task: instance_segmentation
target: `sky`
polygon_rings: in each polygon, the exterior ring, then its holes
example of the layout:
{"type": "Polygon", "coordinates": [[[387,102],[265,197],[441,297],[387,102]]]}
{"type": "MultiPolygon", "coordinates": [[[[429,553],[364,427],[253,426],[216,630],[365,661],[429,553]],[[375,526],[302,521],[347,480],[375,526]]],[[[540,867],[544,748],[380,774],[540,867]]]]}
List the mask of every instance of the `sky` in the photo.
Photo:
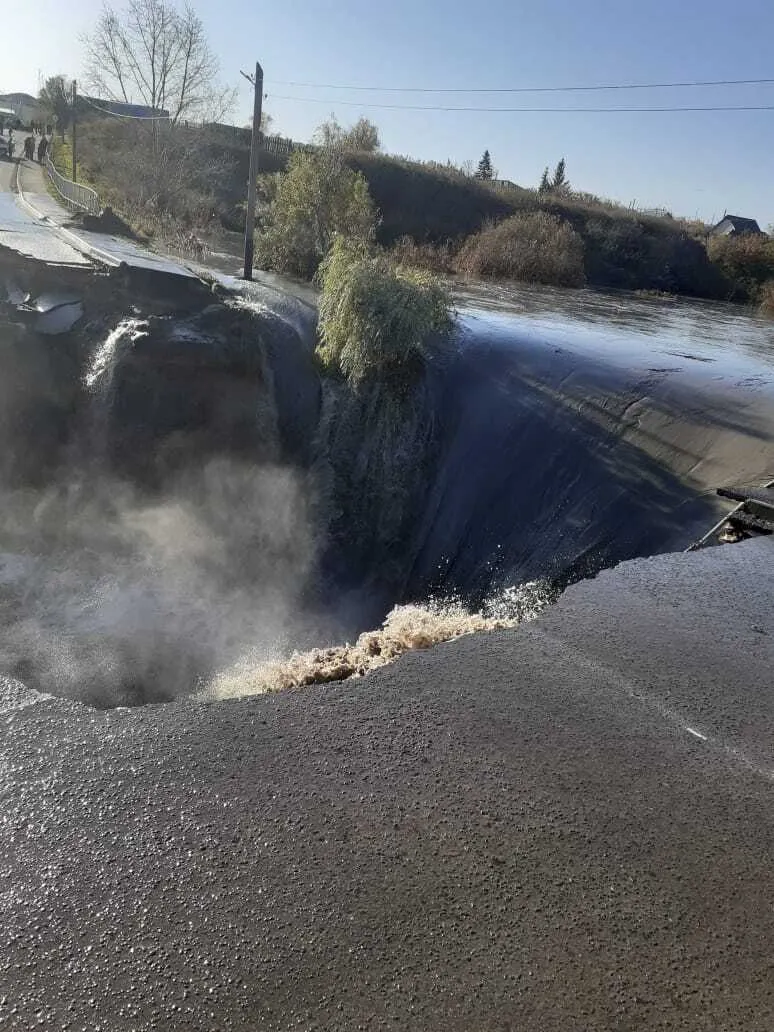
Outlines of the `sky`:
{"type": "MultiPolygon", "coordinates": [[[[250,87],[238,74],[260,62],[265,73],[265,109],[273,116],[273,131],[305,141],[332,112],[346,125],[364,114],[379,126],[385,151],[423,159],[477,162],[486,148],[500,176],[523,185],[537,185],[543,168],[565,157],[572,187],[642,207],[664,207],[678,215],[717,221],[725,211],[757,219],[763,228],[774,223],[774,110],[616,113],[554,112],[545,108],[774,106],[774,84],[568,93],[384,92],[330,88],[348,86],[461,91],[774,78],[774,2],[759,0],[619,0],[401,0],[192,0],[218,57],[224,82],[240,86],[233,122],[245,125],[252,111],[250,87]],[[399,110],[377,105],[449,107],[540,108],[541,112],[399,110]]],[[[37,92],[40,78],[52,74],[83,75],[83,49],[78,37],[92,27],[102,7],[102,0],[68,0],[66,18],[62,0],[11,5],[3,19],[4,37],[17,45],[5,48],[0,70],[0,92],[37,92]]]]}

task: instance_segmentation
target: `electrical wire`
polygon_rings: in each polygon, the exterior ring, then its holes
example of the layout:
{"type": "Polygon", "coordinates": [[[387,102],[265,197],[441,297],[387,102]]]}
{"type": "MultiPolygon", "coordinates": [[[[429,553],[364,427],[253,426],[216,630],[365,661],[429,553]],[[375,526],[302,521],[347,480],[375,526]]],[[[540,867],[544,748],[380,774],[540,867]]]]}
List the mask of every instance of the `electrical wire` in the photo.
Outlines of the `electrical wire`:
{"type": "Polygon", "coordinates": [[[502,87],[494,88],[472,87],[411,87],[326,84],[276,80],[269,81],[268,85],[286,86],[297,88],[329,89],[368,92],[401,93],[491,94],[548,93],[608,91],[615,90],[638,90],[733,86],[768,85],[774,84],[774,78],[761,78],[759,79],[715,80],[659,83],[641,83],[536,87],[502,87]]]}
{"type": "Polygon", "coordinates": [[[600,108],[596,107],[559,108],[555,107],[500,107],[425,105],[411,105],[364,102],[315,98],[311,97],[296,97],[269,93],[269,99],[338,106],[392,110],[469,113],[562,113],[566,114],[581,113],[628,113],[711,112],[774,111],[774,105],[723,105],[689,106],[633,107],[600,108]]]}

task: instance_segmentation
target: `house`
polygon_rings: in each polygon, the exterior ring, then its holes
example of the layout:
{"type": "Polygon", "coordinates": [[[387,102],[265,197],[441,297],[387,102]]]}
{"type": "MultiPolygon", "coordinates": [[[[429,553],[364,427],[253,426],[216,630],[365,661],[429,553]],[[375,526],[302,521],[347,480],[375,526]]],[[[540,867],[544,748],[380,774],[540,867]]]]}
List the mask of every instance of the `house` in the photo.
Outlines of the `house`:
{"type": "Polygon", "coordinates": [[[155,120],[164,121],[169,119],[170,115],[168,110],[154,108],[140,104],[128,103],[79,95],[77,108],[79,117],[99,117],[100,114],[115,117],[142,120],[155,120]]]}
{"type": "Polygon", "coordinates": [[[14,120],[9,119],[6,114],[6,123],[28,126],[33,120],[38,120],[41,116],[38,102],[36,98],[26,93],[11,93],[0,96],[0,107],[11,110],[14,115],[14,120]]]}
{"type": "Polygon", "coordinates": [[[725,215],[723,219],[710,231],[712,236],[736,236],[744,234],[760,234],[761,230],[756,220],[732,215],[725,215]]]}

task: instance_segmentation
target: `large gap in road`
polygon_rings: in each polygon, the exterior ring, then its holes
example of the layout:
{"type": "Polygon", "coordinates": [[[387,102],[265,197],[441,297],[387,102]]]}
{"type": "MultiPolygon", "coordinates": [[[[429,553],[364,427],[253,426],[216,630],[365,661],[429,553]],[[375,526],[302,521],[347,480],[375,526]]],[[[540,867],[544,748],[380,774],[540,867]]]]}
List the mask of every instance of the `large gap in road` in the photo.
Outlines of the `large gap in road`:
{"type": "MultiPolygon", "coordinates": [[[[205,690],[220,697],[359,674],[409,649],[478,629],[512,626],[548,605],[560,586],[620,559],[669,547],[709,520],[711,507],[663,464],[624,438],[614,414],[578,404],[510,347],[468,339],[453,360],[431,369],[413,394],[398,404],[373,387],[359,392],[320,378],[314,358],[315,311],[291,297],[258,287],[238,298],[205,284],[131,274],[46,269],[0,256],[0,414],[2,518],[0,530],[0,670],[35,688],[103,707],[162,701],[205,690]]],[[[625,412],[633,400],[622,391],[616,401],[625,412]]]]}

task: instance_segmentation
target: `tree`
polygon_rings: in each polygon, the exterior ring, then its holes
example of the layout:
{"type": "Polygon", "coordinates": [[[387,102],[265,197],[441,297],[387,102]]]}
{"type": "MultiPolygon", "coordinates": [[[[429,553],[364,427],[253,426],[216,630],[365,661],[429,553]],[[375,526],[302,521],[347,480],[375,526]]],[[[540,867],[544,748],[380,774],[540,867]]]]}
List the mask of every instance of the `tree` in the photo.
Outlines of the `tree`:
{"type": "Polygon", "coordinates": [[[542,174],[541,180],[538,189],[538,194],[545,194],[551,191],[551,183],[549,179],[549,171],[547,165],[542,174]]]}
{"type": "Polygon", "coordinates": [[[319,126],[314,135],[315,142],[323,148],[350,152],[375,152],[381,147],[378,127],[363,116],[353,125],[346,129],[339,123],[335,115],[331,114],[330,118],[319,126]]]}
{"type": "Polygon", "coordinates": [[[368,241],[374,236],[376,222],[376,212],[364,177],[346,166],[341,152],[333,148],[322,148],[316,151],[297,151],[292,154],[286,174],[270,178],[269,200],[264,229],[256,241],[259,259],[272,268],[311,278],[330,249],[337,234],[350,241],[368,241]]]}
{"type": "Polygon", "coordinates": [[[569,193],[571,189],[570,184],[566,176],[566,163],[563,156],[557,164],[555,169],[551,186],[552,190],[556,192],[569,193]]]}
{"type": "Polygon", "coordinates": [[[39,103],[45,114],[55,122],[63,137],[72,119],[72,82],[63,75],[57,75],[47,79],[39,94],[39,103]]]}
{"type": "Polygon", "coordinates": [[[329,119],[318,126],[313,135],[313,140],[317,145],[330,150],[339,149],[344,135],[344,129],[338,121],[335,114],[331,113],[329,119]]]}
{"type": "Polygon", "coordinates": [[[482,180],[491,180],[493,177],[493,172],[490,154],[487,148],[484,153],[479,163],[475,176],[482,180]]]}
{"type": "Polygon", "coordinates": [[[120,11],[106,4],[93,32],[82,37],[86,52],[88,85],[105,99],[143,105],[155,111],[168,111],[170,124],[174,127],[181,119],[200,118],[215,121],[221,120],[234,101],[236,91],[222,88],[218,82],[218,62],[208,43],[201,20],[187,3],[180,11],[174,5],[174,0],[126,0],[126,7],[120,11]]]}
{"type": "MultiPolygon", "coordinates": [[[[264,136],[273,135],[278,135],[276,132],[272,133],[271,128],[275,120],[273,116],[262,110],[260,125],[260,131],[264,136]]],[[[252,118],[243,124],[243,129],[252,130],[253,125],[252,118]]]]}
{"type": "Polygon", "coordinates": [[[381,145],[379,131],[376,125],[363,116],[345,133],[345,147],[350,151],[372,153],[378,151],[381,145]]]}

